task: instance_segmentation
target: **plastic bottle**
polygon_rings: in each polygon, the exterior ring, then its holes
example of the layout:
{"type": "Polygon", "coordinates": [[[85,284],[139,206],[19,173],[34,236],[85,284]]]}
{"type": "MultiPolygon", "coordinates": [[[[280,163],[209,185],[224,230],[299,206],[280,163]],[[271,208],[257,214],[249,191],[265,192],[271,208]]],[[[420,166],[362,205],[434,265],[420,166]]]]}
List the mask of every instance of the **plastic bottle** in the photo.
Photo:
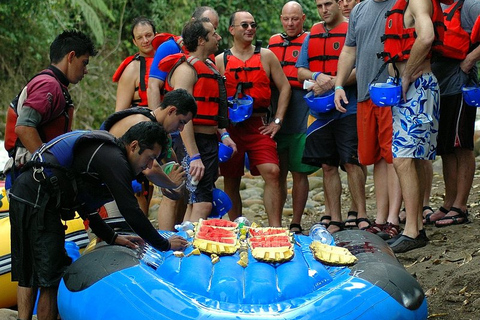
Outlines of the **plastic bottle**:
{"type": "Polygon", "coordinates": [[[192,222],[188,221],[185,221],[180,224],[175,225],[175,229],[180,232],[181,231],[185,231],[192,230],[192,232],[195,228],[194,224],[192,222]]]}
{"type": "Polygon", "coordinates": [[[334,244],[333,236],[329,233],[323,224],[317,223],[319,224],[314,224],[310,229],[309,235],[312,240],[321,242],[321,243],[330,245],[334,244]]]}

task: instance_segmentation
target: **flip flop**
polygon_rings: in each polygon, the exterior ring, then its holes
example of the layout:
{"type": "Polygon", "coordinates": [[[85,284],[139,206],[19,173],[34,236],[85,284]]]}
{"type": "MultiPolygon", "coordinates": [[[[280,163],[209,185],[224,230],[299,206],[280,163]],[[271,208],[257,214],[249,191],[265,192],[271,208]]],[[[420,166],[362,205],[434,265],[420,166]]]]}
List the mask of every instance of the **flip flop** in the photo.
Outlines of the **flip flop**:
{"type": "Polygon", "coordinates": [[[468,218],[468,210],[465,211],[465,212],[460,209],[455,207],[450,207],[450,211],[456,212],[458,214],[451,216],[446,216],[436,221],[435,224],[436,227],[444,227],[448,226],[461,224],[468,223],[470,222],[468,218]],[[440,221],[444,221],[449,223],[438,223],[440,221]]]}
{"type": "MultiPolygon", "coordinates": [[[[425,225],[430,224],[435,224],[435,222],[442,219],[444,217],[434,220],[430,219],[432,218],[430,217],[436,213],[432,211],[433,212],[426,214],[423,220],[423,224],[425,225]]],[[[442,206],[437,210],[439,211],[445,215],[450,211],[442,206]]],[[[425,212],[425,209],[424,210],[425,212]]]]}
{"type": "Polygon", "coordinates": [[[347,214],[347,218],[350,216],[356,217],[352,219],[346,219],[344,223],[344,227],[347,229],[352,229],[357,227],[358,226],[357,221],[358,212],[354,211],[349,211],[347,214]]]}

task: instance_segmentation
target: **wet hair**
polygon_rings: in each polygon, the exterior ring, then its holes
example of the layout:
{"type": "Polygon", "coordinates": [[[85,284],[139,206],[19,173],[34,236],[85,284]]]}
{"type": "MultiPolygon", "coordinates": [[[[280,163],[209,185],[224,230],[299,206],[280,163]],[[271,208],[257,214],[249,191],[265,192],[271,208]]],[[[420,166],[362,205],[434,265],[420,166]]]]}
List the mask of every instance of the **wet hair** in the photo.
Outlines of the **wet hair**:
{"type": "Polygon", "coordinates": [[[214,8],[207,6],[200,6],[195,9],[192,15],[192,19],[196,19],[197,20],[201,18],[203,14],[207,11],[212,11],[218,18],[218,14],[217,12],[214,8]]]}
{"type": "Polygon", "coordinates": [[[204,24],[206,22],[210,22],[209,18],[204,17],[194,20],[189,21],[183,28],[182,35],[186,49],[190,52],[195,52],[198,46],[198,40],[200,37],[208,41],[208,31],[205,29],[204,24]]]}
{"type": "Polygon", "coordinates": [[[57,36],[51,44],[50,47],[50,63],[56,64],[60,62],[69,52],[74,51],[77,58],[88,53],[90,56],[94,56],[98,53],[91,39],[87,35],[80,31],[74,30],[66,30],[57,36]]]}
{"type": "Polygon", "coordinates": [[[156,33],[156,29],[153,21],[152,20],[142,16],[135,18],[132,23],[131,34],[133,39],[135,39],[134,32],[135,27],[139,25],[150,25],[154,34],[156,33]]]}
{"type": "Polygon", "coordinates": [[[166,132],[164,128],[158,122],[146,121],[142,121],[129,128],[127,132],[122,136],[118,140],[121,145],[127,145],[136,140],[138,141],[140,149],[138,154],[141,154],[144,150],[148,149],[153,150],[156,144],[161,145],[162,152],[168,148],[168,137],[166,132]]]}
{"type": "Polygon", "coordinates": [[[163,109],[171,105],[176,107],[176,115],[186,115],[191,112],[194,118],[197,112],[197,105],[195,100],[193,96],[184,89],[177,89],[167,93],[164,97],[160,105],[160,108],[163,109]]]}

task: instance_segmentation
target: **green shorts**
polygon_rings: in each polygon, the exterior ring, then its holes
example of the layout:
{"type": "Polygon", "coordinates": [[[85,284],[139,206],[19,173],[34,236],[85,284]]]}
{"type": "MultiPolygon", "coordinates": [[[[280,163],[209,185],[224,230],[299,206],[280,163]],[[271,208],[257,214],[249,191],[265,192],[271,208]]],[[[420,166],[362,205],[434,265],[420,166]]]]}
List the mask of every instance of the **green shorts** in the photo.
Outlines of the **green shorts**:
{"type": "Polygon", "coordinates": [[[320,169],[319,167],[303,164],[302,161],[306,138],[306,134],[300,133],[296,134],[279,134],[275,135],[275,139],[277,143],[277,149],[279,156],[284,153],[288,153],[288,170],[292,172],[298,172],[302,173],[311,174],[320,169]]]}

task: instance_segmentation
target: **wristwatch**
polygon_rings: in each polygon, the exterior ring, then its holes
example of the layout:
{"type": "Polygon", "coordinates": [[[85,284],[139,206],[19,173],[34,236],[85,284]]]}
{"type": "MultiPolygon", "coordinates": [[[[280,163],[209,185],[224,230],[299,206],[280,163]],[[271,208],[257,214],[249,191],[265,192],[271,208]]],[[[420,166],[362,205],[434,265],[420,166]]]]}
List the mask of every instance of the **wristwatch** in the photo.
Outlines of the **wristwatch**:
{"type": "Polygon", "coordinates": [[[279,125],[281,126],[282,124],[282,120],[279,118],[275,118],[273,122],[274,124],[279,125]]]}

